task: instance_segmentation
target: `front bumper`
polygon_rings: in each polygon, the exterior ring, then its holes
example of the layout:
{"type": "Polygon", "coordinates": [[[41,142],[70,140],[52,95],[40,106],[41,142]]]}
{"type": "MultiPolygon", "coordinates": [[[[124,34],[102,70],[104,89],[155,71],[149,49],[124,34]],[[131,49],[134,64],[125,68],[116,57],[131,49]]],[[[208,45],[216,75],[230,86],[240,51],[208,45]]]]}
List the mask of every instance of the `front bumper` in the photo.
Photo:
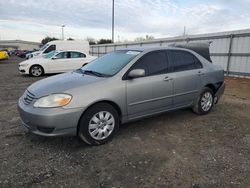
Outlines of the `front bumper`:
{"type": "Polygon", "coordinates": [[[34,108],[32,103],[28,105],[24,104],[22,97],[21,97],[18,102],[18,108],[20,115],[22,124],[26,131],[31,132],[38,135],[45,136],[73,136],[77,135],[77,128],[78,122],[84,110],[81,108],[68,109],[62,108],[34,108]]]}
{"type": "Polygon", "coordinates": [[[224,93],[225,89],[225,83],[224,81],[218,89],[216,93],[215,94],[215,100],[216,98],[215,103],[215,104],[218,103],[219,99],[221,98],[224,93]]]}
{"type": "Polygon", "coordinates": [[[29,67],[23,67],[19,65],[18,69],[20,74],[29,74],[29,67]]]}

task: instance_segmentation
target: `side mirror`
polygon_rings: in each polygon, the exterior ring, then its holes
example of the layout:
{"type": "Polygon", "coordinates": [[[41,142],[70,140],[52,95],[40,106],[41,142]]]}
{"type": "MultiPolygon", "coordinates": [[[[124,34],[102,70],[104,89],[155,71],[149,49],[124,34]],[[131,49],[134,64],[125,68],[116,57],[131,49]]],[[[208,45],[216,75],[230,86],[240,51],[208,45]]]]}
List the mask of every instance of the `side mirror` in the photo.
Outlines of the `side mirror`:
{"type": "Polygon", "coordinates": [[[59,58],[55,56],[50,59],[54,60],[59,59],[59,58]]]}
{"type": "Polygon", "coordinates": [[[131,71],[130,71],[128,75],[128,78],[132,78],[131,79],[135,78],[144,77],[145,75],[145,70],[143,69],[135,69],[131,71]]]}

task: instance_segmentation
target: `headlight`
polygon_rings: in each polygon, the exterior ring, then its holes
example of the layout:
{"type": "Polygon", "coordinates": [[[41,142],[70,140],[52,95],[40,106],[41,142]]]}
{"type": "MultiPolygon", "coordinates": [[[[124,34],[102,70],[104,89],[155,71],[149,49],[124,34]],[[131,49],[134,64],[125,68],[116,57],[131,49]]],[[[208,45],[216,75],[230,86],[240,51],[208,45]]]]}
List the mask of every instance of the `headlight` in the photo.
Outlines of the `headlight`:
{"type": "Polygon", "coordinates": [[[72,97],[72,96],[65,94],[53,94],[45,97],[43,97],[39,99],[34,103],[34,107],[48,108],[55,107],[61,107],[67,105],[71,101],[72,97]]]}
{"type": "Polygon", "coordinates": [[[24,67],[28,66],[28,64],[20,64],[20,67],[24,67]]]}

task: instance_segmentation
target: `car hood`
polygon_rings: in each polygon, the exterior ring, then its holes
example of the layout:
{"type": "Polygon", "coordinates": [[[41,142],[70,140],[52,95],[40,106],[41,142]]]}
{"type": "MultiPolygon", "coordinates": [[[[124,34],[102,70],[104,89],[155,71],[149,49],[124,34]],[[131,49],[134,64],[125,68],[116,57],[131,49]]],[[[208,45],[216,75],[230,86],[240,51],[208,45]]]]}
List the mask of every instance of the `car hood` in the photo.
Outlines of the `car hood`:
{"type": "Polygon", "coordinates": [[[35,95],[36,99],[37,98],[55,93],[64,93],[68,90],[69,90],[73,88],[81,87],[86,85],[98,82],[102,80],[107,79],[106,78],[83,74],[75,72],[71,72],[62,74],[50,77],[36,82],[29,87],[28,86],[28,91],[35,95]]]}
{"type": "Polygon", "coordinates": [[[37,58],[33,59],[34,58],[30,59],[24,61],[18,64],[21,64],[19,65],[28,64],[30,65],[35,64],[39,64],[45,62],[49,61],[48,60],[43,58],[37,58]]]}

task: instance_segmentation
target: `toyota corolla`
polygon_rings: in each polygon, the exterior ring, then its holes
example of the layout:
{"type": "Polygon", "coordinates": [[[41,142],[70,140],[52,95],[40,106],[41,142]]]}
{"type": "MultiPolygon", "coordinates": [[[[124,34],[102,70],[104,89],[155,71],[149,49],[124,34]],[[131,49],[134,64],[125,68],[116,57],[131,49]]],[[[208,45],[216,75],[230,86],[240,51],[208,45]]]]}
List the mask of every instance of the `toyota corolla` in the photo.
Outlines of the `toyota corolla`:
{"type": "Polygon", "coordinates": [[[214,105],[222,95],[225,87],[224,80],[224,72],[222,68],[211,63],[210,57],[201,49],[194,51],[189,48],[167,47],[166,48],[128,49],[115,51],[107,54],[95,60],[91,63],[75,71],[54,76],[41,80],[31,85],[19,99],[18,105],[23,127],[27,130],[35,134],[45,136],[52,136],[73,135],[78,136],[86,143],[92,145],[99,145],[111,140],[119,128],[120,124],[134,120],[181,108],[192,108],[194,112],[201,115],[209,113],[214,105]]]}

